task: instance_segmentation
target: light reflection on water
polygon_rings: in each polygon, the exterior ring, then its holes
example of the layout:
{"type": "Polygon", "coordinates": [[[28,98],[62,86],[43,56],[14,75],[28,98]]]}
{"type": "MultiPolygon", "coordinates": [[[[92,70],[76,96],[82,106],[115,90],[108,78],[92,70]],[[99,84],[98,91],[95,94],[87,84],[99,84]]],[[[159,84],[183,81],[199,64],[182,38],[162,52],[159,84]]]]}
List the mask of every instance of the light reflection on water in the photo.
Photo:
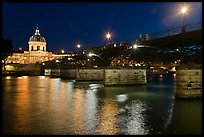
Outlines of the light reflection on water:
{"type": "Polygon", "coordinates": [[[145,117],[144,111],[146,111],[146,108],[145,103],[140,101],[141,100],[134,100],[131,105],[129,109],[130,109],[129,112],[128,117],[127,130],[127,134],[134,135],[144,135],[149,133],[148,129],[146,129],[145,121],[146,115],[145,117]]]}
{"type": "Polygon", "coordinates": [[[97,131],[98,134],[108,135],[112,135],[117,134],[118,130],[117,125],[117,121],[116,117],[118,113],[118,109],[117,105],[115,101],[108,98],[106,98],[105,100],[104,98],[102,105],[100,109],[99,116],[99,123],[97,131]]]}
{"type": "Polygon", "coordinates": [[[104,87],[102,82],[76,82],[69,80],[63,80],[59,78],[52,78],[43,76],[21,77],[2,77],[3,85],[2,89],[3,101],[3,119],[2,128],[4,134],[52,134],[56,135],[73,134],[100,134],[104,135],[121,134],[135,135],[156,134],[201,134],[201,125],[198,120],[201,120],[201,101],[191,101],[190,108],[191,112],[194,108],[197,113],[186,115],[189,117],[194,116],[196,121],[189,121],[189,124],[194,125],[194,128],[186,126],[186,122],[182,120],[183,115],[181,115],[180,110],[189,111],[188,109],[181,109],[189,102],[178,101],[180,102],[174,100],[174,81],[165,81],[167,78],[163,75],[162,82],[160,77],[156,80],[153,78],[149,79],[149,84],[142,86],[136,86],[104,87]],[[196,103],[196,107],[192,105],[196,103]],[[177,123],[178,120],[181,123],[177,123]]]}

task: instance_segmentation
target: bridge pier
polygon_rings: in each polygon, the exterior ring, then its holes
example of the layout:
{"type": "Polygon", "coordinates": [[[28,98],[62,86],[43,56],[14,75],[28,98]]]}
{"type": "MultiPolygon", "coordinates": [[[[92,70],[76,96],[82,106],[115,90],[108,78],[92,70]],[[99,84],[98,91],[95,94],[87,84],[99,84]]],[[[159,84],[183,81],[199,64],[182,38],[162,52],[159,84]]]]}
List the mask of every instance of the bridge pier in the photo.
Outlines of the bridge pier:
{"type": "Polygon", "coordinates": [[[180,66],[176,71],[176,86],[175,97],[178,98],[190,98],[201,97],[202,95],[202,69],[199,67],[180,66]]]}

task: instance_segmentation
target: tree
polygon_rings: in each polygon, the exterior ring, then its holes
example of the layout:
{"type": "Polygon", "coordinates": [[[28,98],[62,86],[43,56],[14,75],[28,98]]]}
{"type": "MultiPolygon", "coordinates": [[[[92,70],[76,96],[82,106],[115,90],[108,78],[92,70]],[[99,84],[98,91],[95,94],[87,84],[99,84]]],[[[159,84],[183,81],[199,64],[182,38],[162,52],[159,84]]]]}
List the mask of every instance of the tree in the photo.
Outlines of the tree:
{"type": "Polygon", "coordinates": [[[2,60],[4,60],[4,71],[5,69],[5,64],[8,56],[11,55],[12,55],[13,51],[13,45],[11,40],[10,39],[6,39],[6,40],[2,38],[2,48],[1,46],[2,50],[1,48],[2,54],[2,60]]]}

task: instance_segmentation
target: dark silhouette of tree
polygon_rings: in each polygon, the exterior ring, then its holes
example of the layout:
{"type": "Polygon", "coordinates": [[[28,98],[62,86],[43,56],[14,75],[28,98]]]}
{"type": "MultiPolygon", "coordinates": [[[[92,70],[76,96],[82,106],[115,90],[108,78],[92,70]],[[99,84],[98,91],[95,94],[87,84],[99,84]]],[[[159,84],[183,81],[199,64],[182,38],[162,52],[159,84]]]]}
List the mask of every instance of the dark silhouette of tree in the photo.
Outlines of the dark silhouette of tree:
{"type": "Polygon", "coordinates": [[[13,51],[13,45],[11,40],[9,39],[3,39],[2,37],[2,44],[1,48],[2,54],[2,60],[4,60],[4,71],[5,69],[5,63],[6,61],[8,56],[11,55],[12,55],[13,51]]]}

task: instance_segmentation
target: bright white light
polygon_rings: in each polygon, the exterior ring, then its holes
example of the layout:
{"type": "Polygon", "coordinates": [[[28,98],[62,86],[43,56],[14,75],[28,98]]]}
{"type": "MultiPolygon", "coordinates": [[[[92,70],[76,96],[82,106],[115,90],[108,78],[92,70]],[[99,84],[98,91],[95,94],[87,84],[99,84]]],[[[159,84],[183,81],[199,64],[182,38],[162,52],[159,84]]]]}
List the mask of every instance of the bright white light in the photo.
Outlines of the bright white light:
{"type": "Polygon", "coordinates": [[[95,89],[103,87],[105,87],[101,84],[91,84],[89,85],[90,89],[95,89]]]}
{"type": "Polygon", "coordinates": [[[98,57],[102,59],[103,58],[99,57],[101,56],[93,53],[89,53],[88,56],[90,57],[94,56],[98,57]]]}
{"type": "Polygon", "coordinates": [[[6,79],[11,79],[11,76],[6,76],[6,79]]]}
{"type": "Polygon", "coordinates": [[[91,57],[95,55],[96,54],[90,53],[87,55],[91,57]]]}
{"type": "Polygon", "coordinates": [[[135,45],[133,45],[133,48],[136,49],[138,47],[135,43],[135,45]]]}
{"type": "Polygon", "coordinates": [[[175,67],[174,67],[170,70],[172,71],[176,71],[175,67]]]}
{"type": "Polygon", "coordinates": [[[184,6],[181,11],[184,15],[185,14],[187,10],[186,6],[185,8],[184,6]]]}
{"type": "Polygon", "coordinates": [[[117,101],[120,102],[125,102],[128,98],[127,94],[119,94],[121,95],[116,95],[117,101]]]}
{"type": "Polygon", "coordinates": [[[82,46],[79,44],[78,43],[77,48],[80,48],[82,46]]]}
{"type": "Polygon", "coordinates": [[[56,62],[61,62],[58,60],[56,60],[56,62]]]}
{"type": "Polygon", "coordinates": [[[68,58],[68,60],[75,60],[72,58],[68,58]]]}
{"type": "Polygon", "coordinates": [[[45,65],[45,63],[42,63],[42,65],[45,65]]]}
{"type": "Polygon", "coordinates": [[[106,38],[109,39],[111,38],[111,35],[109,31],[106,35],[106,38]]]}
{"type": "Polygon", "coordinates": [[[64,53],[64,50],[61,50],[61,53],[64,53]]]}

